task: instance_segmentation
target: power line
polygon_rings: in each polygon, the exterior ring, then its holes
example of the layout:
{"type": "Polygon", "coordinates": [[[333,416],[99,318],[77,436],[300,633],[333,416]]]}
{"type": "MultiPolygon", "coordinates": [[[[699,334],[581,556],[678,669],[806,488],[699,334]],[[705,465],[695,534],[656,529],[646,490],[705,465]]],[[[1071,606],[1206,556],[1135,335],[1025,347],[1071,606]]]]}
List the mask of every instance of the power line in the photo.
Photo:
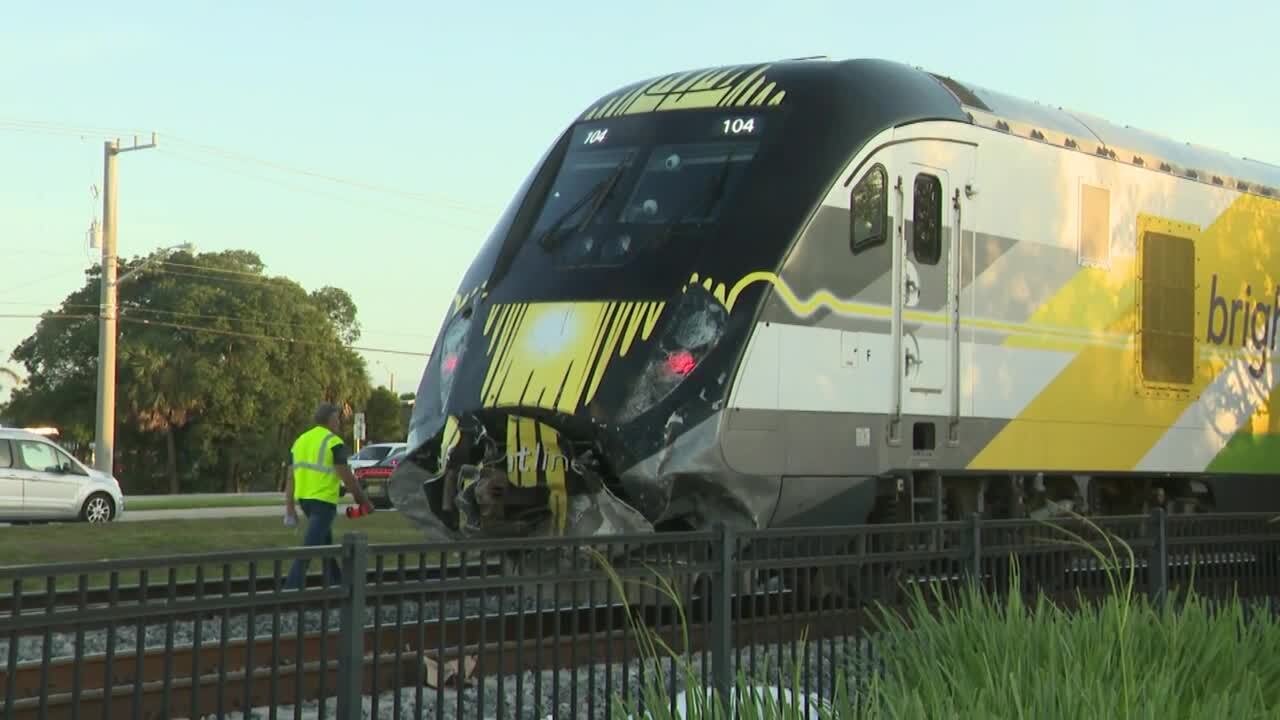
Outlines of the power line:
{"type": "MultiPolygon", "coordinates": [[[[501,209],[490,205],[482,205],[437,193],[407,190],[263,158],[181,136],[165,133],[165,152],[173,152],[170,142],[188,148],[189,152],[198,153],[228,161],[263,166],[294,175],[322,180],[355,188],[432,203],[485,218],[490,218],[501,209]]],[[[67,124],[45,121],[0,117],[0,128],[84,137],[104,138],[108,139],[131,136],[147,136],[152,132],[131,128],[116,128],[67,124]]]]}
{"type": "MultiPolygon", "coordinates": [[[[63,269],[51,274],[37,278],[26,283],[6,287],[0,290],[0,295],[9,293],[48,281],[61,276],[72,273],[72,269],[63,269]]],[[[84,267],[77,267],[74,271],[84,273],[84,267]]]]}
{"type": "Polygon", "coordinates": [[[86,135],[103,138],[112,138],[124,136],[143,136],[150,133],[136,128],[110,128],[94,126],[80,126],[67,124],[17,118],[0,117],[0,125],[14,129],[29,129],[80,136],[86,135]]]}
{"type": "MultiPolygon", "coordinates": [[[[288,321],[251,319],[239,316],[202,314],[198,313],[147,308],[132,304],[122,306],[128,310],[181,317],[187,317],[214,320],[219,320],[267,325],[274,325],[293,328],[311,327],[303,323],[288,321]]],[[[383,331],[362,326],[360,330],[361,334],[366,334],[424,338],[430,338],[430,335],[419,333],[402,333],[383,331]]]]}
{"type": "MultiPolygon", "coordinates": [[[[203,332],[214,334],[254,339],[313,345],[325,345],[330,344],[325,342],[287,337],[217,329],[143,318],[128,318],[122,317],[120,320],[140,324],[203,332]]],[[[431,353],[425,353],[350,345],[343,345],[346,349],[368,352],[414,356],[429,357],[431,353]]]]}
{"type": "MultiPolygon", "coordinates": [[[[212,282],[226,282],[257,286],[272,286],[276,281],[284,278],[274,278],[265,276],[246,274],[250,277],[217,277],[206,274],[169,270],[161,270],[156,274],[179,277],[185,277],[204,280],[212,282]]],[[[296,281],[289,279],[292,283],[296,281]]]]}
{"type": "Polygon", "coordinates": [[[484,232],[485,228],[438,217],[429,217],[401,208],[371,202],[367,199],[346,194],[331,192],[290,182],[237,167],[221,167],[188,154],[184,151],[177,151],[172,148],[165,148],[161,153],[184,161],[243,176],[297,191],[333,198],[352,204],[375,208],[382,212],[392,213],[415,219],[425,223],[441,223],[476,232],[484,232]]]}
{"type": "MultiPolygon", "coordinates": [[[[309,324],[291,321],[258,319],[241,316],[208,314],[145,307],[131,302],[124,302],[119,305],[121,310],[179,317],[193,318],[216,321],[222,321],[291,328],[311,328],[309,324]]],[[[0,301],[0,305],[31,306],[53,308],[60,307],[98,310],[100,305],[85,303],[73,303],[0,301]]],[[[429,339],[432,335],[420,333],[397,332],[361,326],[359,331],[363,334],[429,339]]],[[[31,314],[11,314],[0,317],[38,319],[46,316],[31,314]]],[[[80,317],[73,315],[51,313],[50,317],[80,317]]],[[[97,317],[87,315],[83,317],[97,317]]]]}
{"type": "Polygon", "coordinates": [[[203,270],[216,273],[233,275],[246,276],[263,279],[273,279],[268,276],[256,272],[237,270],[184,263],[160,260],[154,263],[167,266],[203,270]]]}
{"type": "MultiPolygon", "coordinates": [[[[438,194],[406,190],[267,160],[177,136],[166,135],[166,145],[159,150],[165,154],[209,167],[217,167],[192,156],[197,154],[243,165],[258,165],[294,175],[316,179],[360,189],[438,205],[442,207],[484,218],[492,218],[499,211],[491,206],[483,206],[438,194]],[[175,150],[168,142],[176,143],[186,150],[175,150]]],[[[124,136],[144,136],[150,134],[133,129],[88,127],[38,121],[0,118],[0,128],[20,132],[31,132],[78,137],[82,139],[88,137],[109,139],[124,136]]],[[[351,196],[337,195],[302,186],[287,184],[261,174],[225,168],[234,172],[289,188],[331,196],[350,201],[356,201],[351,196]]],[[[443,221],[461,228],[483,232],[483,228],[456,222],[443,221]]],[[[391,212],[400,212],[431,223],[437,220],[382,207],[391,212]]]]}
{"type": "MultiPolygon", "coordinates": [[[[261,340],[312,345],[325,345],[330,344],[325,342],[280,336],[232,331],[143,318],[134,318],[121,315],[119,321],[144,325],[165,327],[196,332],[261,340]]],[[[0,314],[0,319],[31,319],[94,320],[98,316],[85,314],[46,313],[41,315],[27,314],[0,314]]],[[[356,351],[385,354],[390,354],[419,357],[430,357],[431,353],[425,353],[401,350],[344,344],[342,347],[356,351]]]]}
{"type": "Polygon", "coordinates": [[[43,319],[47,318],[60,319],[94,319],[97,315],[84,315],[57,313],[47,313],[39,315],[27,314],[0,314],[0,318],[7,319],[43,319]]]}
{"type": "Polygon", "coordinates": [[[196,142],[179,137],[167,136],[170,140],[228,160],[252,163],[303,176],[326,180],[370,191],[392,194],[413,199],[433,201],[454,209],[487,217],[492,215],[495,209],[475,205],[436,194],[404,190],[306,169],[274,161],[266,160],[206,144],[196,142]]]}

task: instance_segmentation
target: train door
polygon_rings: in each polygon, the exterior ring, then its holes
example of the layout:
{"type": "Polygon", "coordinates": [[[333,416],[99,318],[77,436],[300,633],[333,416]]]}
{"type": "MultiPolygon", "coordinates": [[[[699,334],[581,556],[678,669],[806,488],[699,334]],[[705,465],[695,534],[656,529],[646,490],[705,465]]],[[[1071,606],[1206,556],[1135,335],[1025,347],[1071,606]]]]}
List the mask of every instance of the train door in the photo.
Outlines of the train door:
{"type": "Polygon", "coordinates": [[[937,419],[942,421],[923,425],[922,437],[911,432],[916,449],[931,449],[944,441],[956,442],[961,398],[962,362],[959,301],[962,263],[963,198],[959,188],[964,184],[974,156],[972,144],[918,140],[896,147],[891,172],[893,213],[896,223],[894,234],[892,308],[892,340],[897,363],[892,392],[893,412],[889,442],[902,443],[902,415],[937,419]]]}

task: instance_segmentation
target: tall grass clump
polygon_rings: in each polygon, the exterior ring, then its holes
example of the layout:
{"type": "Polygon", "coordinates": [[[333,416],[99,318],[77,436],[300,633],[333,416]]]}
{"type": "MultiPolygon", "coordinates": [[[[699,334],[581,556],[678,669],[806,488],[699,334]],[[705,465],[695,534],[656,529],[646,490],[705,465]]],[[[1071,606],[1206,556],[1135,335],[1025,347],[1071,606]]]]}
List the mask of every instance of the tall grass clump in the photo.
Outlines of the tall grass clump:
{"type": "MultiPolygon", "coordinates": [[[[705,687],[696,667],[649,629],[632,624],[645,671],[638,705],[614,698],[614,717],[659,720],[670,718],[784,718],[861,719],[970,718],[1166,720],[1236,718],[1280,718],[1280,623],[1269,611],[1248,616],[1236,595],[1212,607],[1192,591],[1170,594],[1159,606],[1134,591],[1135,557],[1129,545],[1089,523],[1101,535],[1106,552],[1066,529],[1067,543],[1093,553],[1106,572],[1111,591],[1101,600],[1079,602],[1074,610],[1058,607],[1040,592],[1028,602],[1021,594],[1017,565],[1013,563],[1008,592],[992,596],[973,584],[946,602],[936,584],[931,591],[933,602],[917,586],[904,612],[881,607],[876,615],[873,662],[865,667],[845,667],[823,685],[836,688],[836,698],[805,704],[798,666],[787,673],[788,688],[768,691],[739,671],[731,699],[705,687]],[[670,713],[669,682],[660,657],[670,657],[682,681],[686,701],[670,713]]],[[[678,612],[686,650],[689,638],[681,601],[670,582],[658,574],[657,582],[637,581],[669,599],[678,612]]],[[[624,604],[626,596],[621,578],[598,556],[624,604]]]]}
{"type": "Polygon", "coordinates": [[[971,584],[956,604],[931,611],[917,588],[906,617],[883,611],[878,624],[884,635],[876,646],[884,667],[879,676],[859,677],[860,692],[844,717],[875,718],[943,717],[1056,719],[1060,718],[1187,719],[1280,717],[1280,625],[1273,614],[1261,613],[1249,619],[1236,595],[1213,610],[1193,592],[1171,594],[1159,607],[1134,590],[1134,555],[1130,546],[1089,524],[1102,535],[1110,556],[1069,530],[1070,544],[1087,549],[1103,563],[1112,591],[1097,602],[1080,601],[1077,609],[1060,609],[1039,592],[1033,602],[1023,602],[1015,563],[1007,597],[991,597],[971,584]],[[1120,552],[1128,556],[1127,571],[1120,570],[1120,552]]]}
{"type": "MultiPolygon", "coordinates": [[[[632,580],[637,586],[651,590],[671,603],[677,612],[682,648],[675,649],[654,631],[635,622],[623,581],[601,553],[588,547],[586,551],[603,568],[624,607],[636,639],[642,678],[638,691],[639,699],[626,702],[620,697],[613,698],[612,713],[615,720],[711,720],[781,718],[800,720],[825,720],[836,717],[830,703],[810,697],[807,704],[800,687],[800,673],[798,665],[784,671],[792,688],[772,690],[762,682],[749,682],[744,673],[738,672],[729,700],[704,685],[701,672],[687,657],[690,648],[687,618],[678,592],[670,580],[655,571],[656,581],[632,580]],[[675,668],[676,678],[683,691],[683,702],[677,702],[672,713],[671,680],[662,661],[665,656],[675,668]]],[[[804,638],[802,633],[795,655],[804,657],[804,638]]],[[[704,654],[704,662],[710,662],[710,654],[704,654]]]]}

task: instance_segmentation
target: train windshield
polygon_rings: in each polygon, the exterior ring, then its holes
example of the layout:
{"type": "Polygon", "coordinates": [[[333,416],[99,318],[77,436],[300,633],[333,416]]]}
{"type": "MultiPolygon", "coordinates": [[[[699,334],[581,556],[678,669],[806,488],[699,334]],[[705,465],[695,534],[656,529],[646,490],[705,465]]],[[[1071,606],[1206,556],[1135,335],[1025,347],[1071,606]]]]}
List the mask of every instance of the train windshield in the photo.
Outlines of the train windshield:
{"type": "Polygon", "coordinates": [[[680,113],[648,115],[585,123],[575,128],[570,144],[527,240],[554,257],[557,266],[580,267],[621,265],[640,255],[684,242],[718,222],[757,155],[766,130],[767,114],[680,113]]]}

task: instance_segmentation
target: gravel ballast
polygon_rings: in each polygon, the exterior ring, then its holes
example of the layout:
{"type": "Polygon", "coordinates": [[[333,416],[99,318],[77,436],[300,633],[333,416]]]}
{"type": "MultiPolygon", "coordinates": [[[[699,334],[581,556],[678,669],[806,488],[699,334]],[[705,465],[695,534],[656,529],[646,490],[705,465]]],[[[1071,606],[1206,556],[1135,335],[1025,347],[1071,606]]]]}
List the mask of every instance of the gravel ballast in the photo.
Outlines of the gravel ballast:
{"type": "MultiPolygon", "coordinates": [[[[512,627],[521,606],[518,596],[513,594],[500,599],[496,596],[444,603],[443,622],[453,624],[482,616],[490,622],[504,616],[512,627]]],[[[430,623],[441,622],[440,602],[423,603],[421,614],[416,599],[406,599],[399,612],[394,601],[366,609],[364,626],[372,629],[378,616],[384,628],[394,628],[399,617],[407,637],[416,636],[419,617],[430,623]]],[[[276,621],[274,608],[267,602],[254,612],[254,640],[270,639],[274,622],[278,622],[282,638],[296,638],[298,633],[298,612],[296,608],[282,607],[276,621]]],[[[303,633],[320,632],[327,615],[327,632],[335,635],[340,632],[340,609],[335,606],[326,612],[311,608],[303,613],[303,633]]],[[[168,639],[168,622],[163,619],[150,619],[144,628],[144,649],[163,649],[168,639]]],[[[45,643],[41,634],[19,637],[18,663],[40,661],[45,643]]],[[[134,621],[115,628],[115,653],[132,652],[137,648],[138,624],[134,621]]],[[[76,632],[51,633],[51,659],[74,658],[76,632]]],[[[222,617],[216,611],[200,623],[201,647],[215,645],[222,639],[222,617]]],[[[230,615],[227,624],[228,640],[246,640],[249,636],[249,621],[247,612],[240,611],[230,615]]],[[[105,628],[84,631],[84,655],[105,653],[108,635],[105,628]]],[[[196,624],[193,620],[173,621],[173,645],[178,646],[194,644],[196,624]]],[[[523,606],[526,613],[538,609],[536,599],[525,594],[523,606]]],[[[11,639],[3,636],[0,640],[0,658],[7,658],[11,639]]],[[[545,596],[540,606],[545,610],[554,610],[557,604],[545,596]]],[[[544,621],[543,633],[549,637],[554,631],[554,627],[544,621]]],[[[561,603],[561,610],[573,610],[575,606],[561,603]]]]}
{"type": "MultiPolygon", "coordinates": [[[[361,717],[370,720],[456,720],[497,717],[501,683],[502,716],[531,720],[542,720],[549,717],[582,719],[615,717],[613,703],[622,698],[624,673],[633,699],[640,682],[639,664],[633,661],[628,667],[598,665],[571,670],[527,672],[520,677],[521,688],[515,676],[487,677],[462,691],[422,687],[421,715],[417,703],[417,688],[408,688],[379,695],[376,713],[370,696],[363,697],[361,717]],[[394,696],[400,696],[399,714],[395,713],[394,696]],[[576,676],[577,694],[572,695],[576,676]],[[517,715],[517,698],[522,701],[517,715]]],[[[848,636],[807,646],[801,672],[798,699],[805,716],[819,718],[820,696],[830,701],[835,668],[839,666],[851,673],[860,652],[870,653],[869,641],[848,636]],[[807,695],[809,707],[803,706],[807,695]]],[[[800,646],[759,645],[738,650],[744,664],[753,650],[756,666],[776,668],[780,662],[789,663],[800,646]]],[[[225,720],[268,720],[269,708],[254,708],[249,714],[228,713],[225,720]]],[[[697,652],[688,659],[695,683],[701,680],[706,655],[697,652]]],[[[771,672],[755,684],[771,694],[780,683],[776,674],[771,672]]],[[[319,719],[319,702],[308,702],[303,705],[302,717],[306,720],[319,719]]],[[[294,705],[277,705],[277,716],[282,719],[294,718],[294,705]]],[[[675,669],[677,698],[687,688],[679,668],[675,669]]],[[[337,701],[331,698],[326,702],[326,717],[336,717],[337,701]]],[[[665,657],[661,665],[669,680],[674,676],[665,657]]],[[[779,685],[788,690],[792,684],[789,674],[779,685]]],[[[199,717],[214,720],[214,714],[199,717]]]]}

